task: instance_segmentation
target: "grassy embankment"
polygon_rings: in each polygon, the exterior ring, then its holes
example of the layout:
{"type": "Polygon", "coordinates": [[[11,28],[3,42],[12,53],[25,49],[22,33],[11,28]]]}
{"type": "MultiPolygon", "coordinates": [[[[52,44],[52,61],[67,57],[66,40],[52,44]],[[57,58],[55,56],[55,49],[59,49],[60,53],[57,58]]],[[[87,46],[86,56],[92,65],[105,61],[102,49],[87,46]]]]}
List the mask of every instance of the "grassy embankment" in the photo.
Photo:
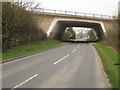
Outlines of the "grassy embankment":
{"type": "Polygon", "coordinates": [[[48,40],[44,40],[46,41],[42,41],[37,43],[24,45],[17,47],[13,48],[2,54],[2,61],[4,61],[18,57],[23,56],[29,55],[35,53],[46,50],[53,48],[58,47],[63,45],[63,43],[56,41],[48,40]]]}
{"type": "Polygon", "coordinates": [[[110,82],[112,86],[112,88],[118,88],[118,53],[112,49],[107,47],[108,46],[105,46],[99,43],[95,44],[92,45],[97,49],[97,50],[102,60],[105,71],[110,82]]]}

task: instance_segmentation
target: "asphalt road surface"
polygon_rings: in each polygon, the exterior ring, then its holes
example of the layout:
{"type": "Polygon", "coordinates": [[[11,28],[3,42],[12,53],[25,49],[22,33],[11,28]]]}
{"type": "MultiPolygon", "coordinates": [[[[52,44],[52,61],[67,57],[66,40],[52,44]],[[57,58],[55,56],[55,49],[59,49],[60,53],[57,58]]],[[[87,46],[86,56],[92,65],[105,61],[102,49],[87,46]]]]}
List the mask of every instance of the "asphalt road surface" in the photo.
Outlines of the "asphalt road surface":
{"type": "Polygon", "coordinates": [[[34,55],[19,59],[14,61],[8,62],[2,65],[2,88],[107,88],[108,86],[103,69],[102,70],[102,65],[98,56],[94,48],[89,44],[70,44],[57,48],[53,49],[40,53],[34,55]]]}

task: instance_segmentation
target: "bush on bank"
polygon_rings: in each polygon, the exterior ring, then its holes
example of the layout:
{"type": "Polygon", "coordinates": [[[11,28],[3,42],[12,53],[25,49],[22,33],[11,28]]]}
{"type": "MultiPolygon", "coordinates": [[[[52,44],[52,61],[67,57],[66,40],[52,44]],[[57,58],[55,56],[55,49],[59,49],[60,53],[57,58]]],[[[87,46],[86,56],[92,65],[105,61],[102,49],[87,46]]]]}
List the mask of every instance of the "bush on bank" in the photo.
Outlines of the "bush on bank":
{"type": "Polygon", "coordinates": [[[37,42],[38,41],[45,40],[47,38],[46,35],[41,28],[38,28],[37,23],[35,19],[32,14],[33,11],[30,11],[31,5],[31,1],[30,3],[26,2],[28,3],[18,2],[3,2],[2,5],[2,45],[3,51],[4,51],[13,47],[29,43],[37,42]]]}

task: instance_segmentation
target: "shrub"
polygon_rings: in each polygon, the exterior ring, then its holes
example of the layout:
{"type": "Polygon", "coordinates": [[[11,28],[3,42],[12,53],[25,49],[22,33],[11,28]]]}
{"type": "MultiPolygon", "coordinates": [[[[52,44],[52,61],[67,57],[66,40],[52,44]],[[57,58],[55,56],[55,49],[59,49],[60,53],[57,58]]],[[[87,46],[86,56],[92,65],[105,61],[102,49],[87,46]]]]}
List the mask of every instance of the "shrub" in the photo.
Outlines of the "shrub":
{"type": "Polygon", "coordinates": [[[20,3],[16,2],[16,3],[7,2],[3,2],[2,5],[2,30],[3,34],[2,38],[3,44],[2,42],[3,46],[3,51],[10,48],[15,46],[17,45],[29,43],[35,42],[41,40],[43,40],[47,38],[46,36],[47,36],[43,31],[41,28],[38,28],[36,23],[37,23],[34,17],[33,16],[33,11],[31,11],[31,10],[27,8],[29,7],[30,9],[30,3],[20,3]]]}

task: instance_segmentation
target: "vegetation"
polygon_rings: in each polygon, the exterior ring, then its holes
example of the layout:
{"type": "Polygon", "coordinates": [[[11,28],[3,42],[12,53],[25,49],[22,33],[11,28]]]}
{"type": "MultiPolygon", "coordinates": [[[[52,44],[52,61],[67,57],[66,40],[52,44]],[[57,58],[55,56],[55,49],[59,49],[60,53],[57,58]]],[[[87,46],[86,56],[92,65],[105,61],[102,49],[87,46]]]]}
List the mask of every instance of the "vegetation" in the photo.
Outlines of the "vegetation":
{"type": "Polygon", "coordinates": [[[32,11],[34,11],[30,9],[36,8],[40,4],[34,5],[33,4],[33,2],[3,2],[2,5],[2,41],[3,51],[4,51],[13,47],[29,43],[38,42],[36,41],[44,40],[46,39],[46,35],[41,28],[38,28],[36,22],[35,18],[33,16],[32,11]],[[33,5],[34,7],[32,7],[33,5]]]}
{"type": "Polygon", "coordinates": [[[35,9],[35,8],[39,7],[39,4],[34,4],[33,2],[29,2],[28,1],[24,2],[3,2],[2,5],[2,47],[3,52],[2,57],[3,61],[5,61],[9,59],[12,59],[18,57],[24,56],[35,53],[52,48],[63,45],[60,42],[56,41],[49,40],[47,39],[47,35],[43,32],[42,28],[38,28],[37,24],[36,19],[33,12],[35,9]]]}
{"type": "Polygon", "coordinates": [[[112,49],[107,47],[108,46],[105,46],[99,43],[95,44],[93,44],[97,50],[102,60],[105,71],[107,73],[108,79],[109,79],[111,83],[113,88],[118,88],[118,64],[119,66],[118,59],[118,53],[112,49]]]}
{"type": "Polygon", "coordinates": [[[68,27],[63,34],[63,35],[62,39],[65,40],[75,39],[75,33],[72,27],[68,27]]]}
{"type": "Polygon", "coordinates": [[[76,35],[76,39],[79,39],[83,37],[83,31],[82,30],[77,34],[76,35]]]}
{"type": "Polygon", "coordinates": [[[89,35],[89,39],[88,37],[87,41],[93,41],[97,39],[93,30],[92,28],[91,30],[89,30],[87,34],[89,35]]]}
{"type": "Polygon", "coordinates": [[[101,58],[102,58],[105,69],[106,73],[107,71],[108,78],[109,78],[111,82],[113,87],[117,87],[119,86],[120,88],[120,78],[118,76],[118,70],[120,63],[119,61],[118,63],[120,56],[120,47],[119,49],[120,41],[120,28],[119,30],[120,26],[119,28],[120,24],[120,15],[116,17],[115,17],[111,23],[109,24],[111,24],[111,28],[109,28],[109,32],[107,32],[107,35],[106,35],[104,40],[102,42],[103,45],[96,44],[95,46],[100,54],[101,58]],[[119,85],[117,84],[119,81],[119,85]],[[106,46],[103,46],[104,45],[106,46]],[[110,48],[107,48],[108,47],[110,48]]]}
{"type": "Polygon", "coordinates": [[[44,40],[46,41],[43,41],[31,44],[24,45],[20,46],[10,49],[3,53],[2,57],[3,59],[3,61],[5,61],[9,59],[12,59],[17,57],[24,56],[39,52],[45,50],[49,50],[47,49],[54,48],[60,46],[64,45],[63,44],[57,41],[48,40],[44,40]]]}

